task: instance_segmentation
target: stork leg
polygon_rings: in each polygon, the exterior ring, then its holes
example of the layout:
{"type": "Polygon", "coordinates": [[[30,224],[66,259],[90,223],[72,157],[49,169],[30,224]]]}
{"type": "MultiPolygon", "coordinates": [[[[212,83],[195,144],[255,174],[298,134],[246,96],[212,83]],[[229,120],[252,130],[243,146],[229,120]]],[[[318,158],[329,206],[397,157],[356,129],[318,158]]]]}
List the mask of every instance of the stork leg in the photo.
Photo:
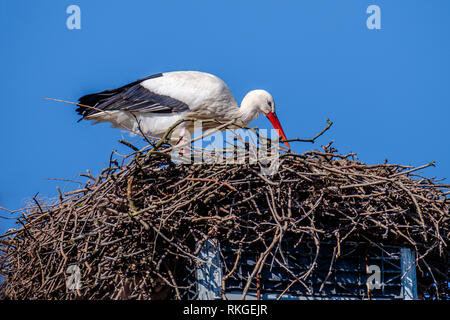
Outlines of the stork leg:
{"type": "MultiPolygon", "coordinates": [[[[179,139],[175,146],[176,149],[179,145],[180,146],[186,142],[185,136],[186,134],[186,129],[184,128],[183,127],[179,133],[179,139]]],[[[180,150],[178,152],[180,156],[183,156],[185,152],[184,148],[180,148],[180,150]]]]}

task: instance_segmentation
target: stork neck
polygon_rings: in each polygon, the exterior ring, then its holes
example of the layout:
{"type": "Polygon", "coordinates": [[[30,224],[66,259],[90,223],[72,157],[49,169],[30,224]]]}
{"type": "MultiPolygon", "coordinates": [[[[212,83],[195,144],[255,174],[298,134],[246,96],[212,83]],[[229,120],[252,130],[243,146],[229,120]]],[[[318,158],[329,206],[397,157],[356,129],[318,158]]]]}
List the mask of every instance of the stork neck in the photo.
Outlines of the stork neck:
{"type": "Polygon", "coordinates": [[[245,126],[259,116],[259,112],[256,106],[253,104],[246,103],[246,100],[244,99],[241,104],[240,108],[239,108],[237,117],[239,121],[241,121],[244,126],[245,126]]]}

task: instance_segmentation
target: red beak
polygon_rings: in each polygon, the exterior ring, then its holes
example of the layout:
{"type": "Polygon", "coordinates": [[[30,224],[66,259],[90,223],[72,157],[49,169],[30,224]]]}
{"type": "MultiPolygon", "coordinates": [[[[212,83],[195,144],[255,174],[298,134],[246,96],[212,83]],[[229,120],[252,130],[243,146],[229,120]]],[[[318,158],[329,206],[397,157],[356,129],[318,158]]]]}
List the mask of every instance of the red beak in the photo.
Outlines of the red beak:
{"type": "MultiPolygon", "coordinates": [[[[278,134],[283,140],[287,140],[286,136],[277,117],[275,113],[271,112],[270,112],[266,114],[267,118],[269,119],[273,126],[276,130],[278,134]]],[[[284,142],[285,144],[288,148],[290,151],[290,147],[288,142],[284,142]]]]}

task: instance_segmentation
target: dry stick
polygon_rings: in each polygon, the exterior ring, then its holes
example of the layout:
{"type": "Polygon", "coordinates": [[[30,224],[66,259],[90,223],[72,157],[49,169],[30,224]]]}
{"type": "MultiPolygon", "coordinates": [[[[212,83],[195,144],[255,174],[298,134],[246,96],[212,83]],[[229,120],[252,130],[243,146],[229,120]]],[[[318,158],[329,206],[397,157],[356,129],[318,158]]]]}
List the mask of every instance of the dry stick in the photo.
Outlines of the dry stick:
{"type": "MultiPolygon", "coordinates": [[[[235,120],[232,120],[219,126],[202,135],[187,142],[183,144],[175,146],[178,148],[182,148],[189,145],[194,142],[204,138],[229,126],[232,124],[235,124],[235,120]]],[[[179,121],[168,130],[161,139],[160,141],[165,141],[162,139],[167,139],[167,136],[181,123],[187,121],[194,121],[199,119],[184,119],[179,121]]],[[[173,146],[169,148],[164,150],[164,152],[168,152],[172,151],[175,147],[173,146]]],[[[220,123],[219,121],[215,120],[204,120],[202,121],[215,122],[220,123]]],[[[155,148],[159,147],[156,143],[155,148]]]]}
{"type": "Polygon", "coordinates": [[[335,154],[337,153],[325,152],[314,151],[314,150],[312,151],[307,151],[301,155],[298,155],[292,154],[292,156],[297,156],[314,155],[320,156],[333,158],[348,159],[349,157],[353,157],[357,155],[354,153],[349,153],[345,155],[335,154]]]}
{"type": "Polygon", "coordinates": [[[137,118],[135,114],[131,111],[129,111],[134,118],[137,124],[138,128],[138,129],[140,133],[143,137],[146,142],[150,145],[154,145],[154,143],[153,142],[149,140],[149,138],[143,131],[141,127],[140,122],[137,118]]]}
{"type": "Polygon", "coordinates": [[[42,215],[43,211],[42,208],[37,199],[36,198],[38,194],[37,192],[33,198],[33,200],[36,204],[39,209],[39,210],[41,213],[42,215]]]}
{"type": "Polygon", "coordinates": [[[136,152],[139,152],[139,148],[138,148],[130,143],[130,142],[123,140],[118,140],[119,143],[123,144],[131,149],[136,152]]]}
{"type": "Polygon", "coordinates": [[[254,277],[256,273],[260,272],[260,267],[262,267],[264,263],[270,252],[278,241],[281,234],[281,230],[277,229],[277,233],[274,237],[273,240],[270,245],[260,256],[260,257],[247,281],[242,294],[242,300],[245,300],[246,295],[249,288],[252,280],[254,277]]]}
{"type": "Polygon", "coordinates": [[[424,259],[423,262],[429,271],[433,280],[434,288],[436,291],[436,296],[437,296],[441,295],[439,293],[439,286],[437,282],[433,272],[428,264],[424,259]]]}
{"type": "MultiPolygon", "coordinates": [[[[82,104],[74,102],[62,100],[61,99],[49,98],[41,98],[43,99],[52,101],[61,102],[65,103],[72,104],[86,108],[92,109],[99,112],[103,112],[107,114],[112,114],[107,110],[105,110],[99,109],[95,107],[82,104]]],[[[132,129],[127,127],[120,123],[117,124],[128,131],[132,131],[132,129]]]]}
{"type": "Polygon", "coordinates": [[[225,291],[225,283],[228,278],[234,273],[236,269],[240,258],[241,252],[241,248],[239,248],[235,261],[235,262],[232,268],[228,274],[223,277],[222,278],[222,292],[221,292],[223,300],[226,300],[225,291]]]}
{"type": "Polygon", "coordinates": [[[275,261],[293,277],[295,278],[286,288],[277,298],[276,300],[280,300],[281,298],[294,283],[298,282],[304,286],[306,290],[307,290],[310,294],[311,290],[302,280],[306,278],[307,275],[306,272],[302,275],[298,277],[278,259],[271,253],[273,256],[275,261]]]}
{"type": "Polygon", "coordinates": [[[59,195],[59,199],[61,203],[64,201],[64,197],[59,187],[57,185],[56,188],[59,195]]]}
{"type": "Polygon", "coordinates": [[[379,180],[377,181],[364,183],[347,185],[341,186],[334,186],[328,187],[328,189],[333,190],[338,189],[342,189],[355,188],[369,186],[377,185],[381,184],[386,183],[386,180],[379,180]]]}
{"type": "MultiPolygon", "coordinates": [[[[292,285],[296,283],[298,281],[299,281],[297,278],[293,280],[292,280],[290,284],[285,288],[277,298],[276,300],[280,300],[285,293],[290,289],[292,285]]],[[[310,291],[309,287],[307,287],[302,281],[301,283],[305,286],[308,291],[309,293],[310,291]]]]}
{"type": "Polygon", "coordinates": [[[422,213],[422,212],[416,198],[415,197],[411,192],[411,191],[406,188],[401,182],[397,181],[395,183],[410,196],[415,206],[421,222],[422,226],[424,232],[423,233],[424,240],[427,241],[426,230],[424,219],[422,213]]]}
{"type": "Polygon", "coordinates": [[[323,281],[319,289],[319,292],[321,292],[327,281],[332,272],[332,268],[334,264],[337,254],[337,249],[339,245],[339,242],[335,248],[334,246],[333,253],[329,268],[327,275],[323,281]]]}
{"type": "MultiPolygon", "coordinates": [[[[168,138],[172,133],[178,125],[179,126],[181,123],[195,121],[210,122],[221,123],[220,121],[213,119],[203,119],[205,120],[194,118],[184,118],[186,119],[181,119],[176,122],[171,126],[166,131],[159,141],[154,145],[154,149],[157,150],[162,144],[167,142],[168,138]]],[[[214,129],[213,132],[210,132],[206,135],[209,135],[222,129],[223,128],[232,124],[236,121],[232,120],[214,129]]],[[[200,138],[204,138],[203,134],[202,136],[176,147],[181,148],[188,145],[192,142],[196,141],[200,138]]],[[[173,147],[169,148],[164,150],[166,152],[170,151],[174,148],[173,147]]],[[[147,147],[144,148],[140,151],[144,151],[147,147]]]]}
{"type": "Polygon", "coordinates": [[[188,181],[198,181],[211,182],[220,183],[226,186],[232,190],[234,191],[238,191],[237,189],[232,186],[232,185],[227,182],[223,181],[219,181],[218,179],[198,178],[187,178],[188,181]]]}
{"type": "Polygon", "coordinates": [[[430,166],[435,166],[435,162],[433,161],[429,163],[415,168],[410,170],[400,172],[396,174],[390,176],[390,178],[396,177],[400,175],[406,175],[413,172],[426,168],[430,166]]]}
{"type": "Polygon", "coordinates": [[[330,128],[333,124],[333,122],[328,119],[326,121],[328,124],[324,129],[312,138],[310,139],[302,139],[298,138],[285,140],[281,140],[282,143],[287,142],[307,142],[314,143],[316,139],[322,135],[328,130],[330,129],[330,128]]]}
{"type": "MultiPolygon", "coordinates": [[[[302,279],[300,280],[306,279],[306,277],[308,277],[315,267],[318,256],[319,250],[319,242],[316,241],[316,239],[315,238],[316,247],[316,252],[313,261],[308,269],[302,276],[297,279],[294,279],[289,285],[280,295],[277,299],[278,300],[282,299],[281,298],[294,283],[298,281],[298,279],[302,279]]],[[[311,292],[310,288],[307,288],[308,292],[311,292]]],[[[299,282],[303,284],[303,281],[299,282]]]]}
{"type": "Polygon", "coordinates": [[[166,264],[166,268],[170,279],[175,289],[176,294],[176,298],[179,300],[181,300],[181,298],[178,286],[177,287],[175,279],[169,267],[166,264]]]}

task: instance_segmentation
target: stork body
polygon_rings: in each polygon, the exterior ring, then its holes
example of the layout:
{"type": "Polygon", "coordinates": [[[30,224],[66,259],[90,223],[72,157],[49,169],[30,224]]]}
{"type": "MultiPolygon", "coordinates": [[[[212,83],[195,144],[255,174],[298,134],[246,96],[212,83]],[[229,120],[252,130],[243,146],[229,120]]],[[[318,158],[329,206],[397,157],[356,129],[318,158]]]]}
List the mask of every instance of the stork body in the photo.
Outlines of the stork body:
{"type": "MultiPolygon", "coordinates": [[[[156,74],[116,89],[109,90],[84,96],[79,99],[79,107],[76,111],[85,119],[100,122],[111,122],[113,127],[125,128],[135,133],[142,133],[149,136],[160,137],[179,120],[187,118],[206,119],[216,119],[220,121],[227,121],[234,120],[239,124],[244,126],[258,117],[260,113],[265,113],[281,137],[286,138],[275,114],[275,107],[272,96],[264,90],[253,90],[246,95],[239,108],[228,87],[221,79],[211,74],[195,71],[177,71],[172,72],[156,74]]],[[[171,135],[171,142],[177,144],[186,133],[191,136],[193,129],[193,123],[188,121],[178,125],[171,135]]],[[[218,125],[210,122],[203,126],[204,130],[218,125]]]]}

